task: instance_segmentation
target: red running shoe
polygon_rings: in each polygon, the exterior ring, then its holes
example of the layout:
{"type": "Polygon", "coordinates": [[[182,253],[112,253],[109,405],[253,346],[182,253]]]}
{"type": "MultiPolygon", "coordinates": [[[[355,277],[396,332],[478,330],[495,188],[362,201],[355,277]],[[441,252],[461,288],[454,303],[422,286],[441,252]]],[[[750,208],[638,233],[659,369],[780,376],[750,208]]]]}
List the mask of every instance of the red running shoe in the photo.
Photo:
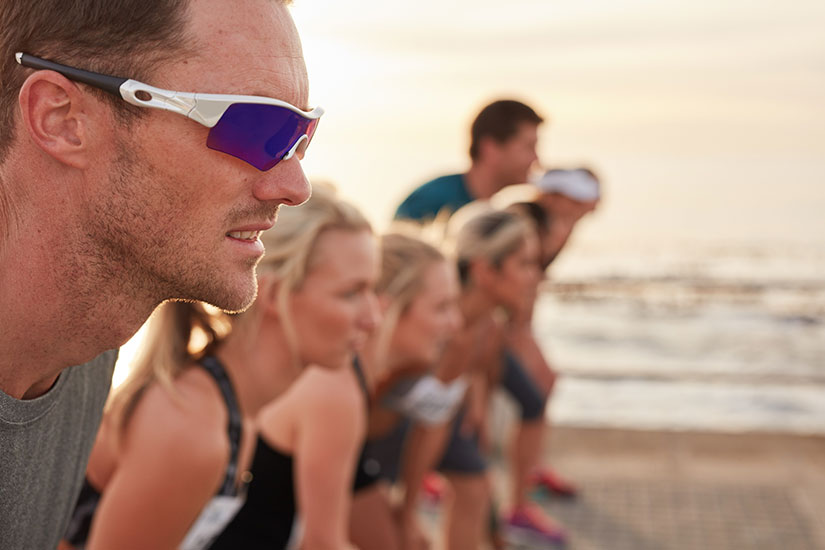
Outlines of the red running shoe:
{"type": "Polygon", "coordinates": [[[576,486],[563,479],[551,468],[547,467],[535,471],[531,476],[531,484],[537,487],[543,488],[549,492],[560,496],[569,497],[574,497],[577,492],[576,486]]]}

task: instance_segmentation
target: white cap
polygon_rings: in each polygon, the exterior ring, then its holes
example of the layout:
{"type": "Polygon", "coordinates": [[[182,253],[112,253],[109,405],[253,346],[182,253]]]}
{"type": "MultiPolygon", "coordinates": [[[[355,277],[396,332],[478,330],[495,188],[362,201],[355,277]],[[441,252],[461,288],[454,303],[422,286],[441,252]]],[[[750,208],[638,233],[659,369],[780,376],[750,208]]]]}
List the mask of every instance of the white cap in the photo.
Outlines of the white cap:
{"type": "Polygon", "coordinates": [[[535,186],[543,193],[558,193],[578,202],[588,202],[598,200],[600,196],[600,189],[598,180],[588,171],[580,168],[571,170],[561,169],[551,169],[535,182],[535,186]]]}

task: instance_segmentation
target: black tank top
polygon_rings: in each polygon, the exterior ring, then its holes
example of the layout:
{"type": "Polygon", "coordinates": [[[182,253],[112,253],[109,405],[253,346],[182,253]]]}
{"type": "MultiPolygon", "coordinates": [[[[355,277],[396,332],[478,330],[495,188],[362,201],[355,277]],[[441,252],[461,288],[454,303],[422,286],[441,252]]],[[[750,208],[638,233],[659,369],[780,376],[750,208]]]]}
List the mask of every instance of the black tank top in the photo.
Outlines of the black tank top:
{"type": "MultiPolygon", "coordinates": [[[[230,442],[230,458],[222,484],[215,496],[237,496],[240,490],[236,484],[236,480],[242,425],[242,418],[234,390],[222,364],[213,355],[202,359],[199,364],[212,376],[220,390],[226,406],[228,414],[227,434],[230,442]]],[[[75,547],[82,548],[87,541],[93,517],[101,497],[101,493],[86,478],[77,501],[64,538],[75,547]]]]}
{"type": "MultiPolygon", "coordinates": [[[[259,436],[257,440],[255,452],[251,468],[252,480],[248,487],[246,502],[232,521],[210,546],[210,550],[235,550],[239,548],[246,550],[281,550],[285,548],[291,537],[296,514],[293,456],[274,448],[259,436]]],[[[377,480],[368,474],[362,466],[364,459],[363,448],[358,464],[353,491],[359,490],[372,484],[377,480]]],[[[365,396],[365,406],[369,401],[366,381],[357,357],[353,362],[353,369],[365,396]]]]}
{"type": "Polygon", "coordinates": [[[241,548],[245,550],[267,549],[276,550],[285,548],[290,538],[296,514],[295,492],[293,470],[293,457],[269,446],[259,435],[250,471],[252,475],[245,502],[234,518],[216,538],[209,550],[235,550],[241,548]]]}
{"type": "MultiPolygon", "coordinates": [[[[375,460],[366,455],[366,441],[361,450],[356,467],[353,486],[354,493],[370,487],[380,479],[380,464],[375,460]]],[[[371,404],[369,389],[363,369],[357,356],[353,360],[353,369],[364,394],[366,408],[368,415],[371,404]]]]}

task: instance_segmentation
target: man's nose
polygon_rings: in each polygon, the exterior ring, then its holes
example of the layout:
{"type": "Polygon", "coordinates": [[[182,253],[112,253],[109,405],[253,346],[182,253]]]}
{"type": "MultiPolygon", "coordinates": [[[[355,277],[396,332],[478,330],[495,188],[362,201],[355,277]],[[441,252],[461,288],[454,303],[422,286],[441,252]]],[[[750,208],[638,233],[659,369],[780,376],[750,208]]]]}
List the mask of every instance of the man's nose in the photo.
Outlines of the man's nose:
{"type": "Polygon", "coordinates": [[[296,206],[306,201],[311,196],[311,186],[305,175],[298,157],[293,157],[288,160],[284,160],[269,170],[262,173],[253,186],[253,196],[261,202],[271,202],[276,201],[280,203],[292,206],[296,206]]]}

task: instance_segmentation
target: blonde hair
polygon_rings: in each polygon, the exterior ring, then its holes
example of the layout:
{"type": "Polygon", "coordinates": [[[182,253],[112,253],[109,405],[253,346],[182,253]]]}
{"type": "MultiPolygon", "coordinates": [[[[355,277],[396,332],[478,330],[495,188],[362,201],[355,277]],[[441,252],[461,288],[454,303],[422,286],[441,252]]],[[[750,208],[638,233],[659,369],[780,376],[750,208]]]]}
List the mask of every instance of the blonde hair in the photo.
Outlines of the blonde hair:
{"type": "Polygon", "coordinates": [[[377,361],[379,365],[386,365],[390,342],[399,320],[412,302],[421,292],[426,271],[433,265],[446,260],[444,255],[435,247],[419,239],[399,233],[390,233],[381,238],[381,275],[376,286],[376,294],[389,298],[390,302],[377,333],[377,361]]]}
{"type": "Polygon", "coordinates": [[[291,292],[300,288],[306,277],[318,260],[315,246],[319,238],[324,232],[332,230],[357,231],[372,231],[370,224],[359,210],[353,205],[339,199],[333,187],[315,184],[311,198],[299,207],[282,207],[276,226],[260,235],[267,252],[258,267],[259,272],[271,272],[279,282],[277,305],[290,350],[297,361],[297,337],[288,307],[288,299],[291,292]]]}
{"type": "Polygon", "coordinates": [[[460,227],[455,239],[455,254],[462,286],[467,286],[470,282],[470,265],[474,260],[483,259],[495,267],[500,267],[503,261],[522,246],[533,230],[528,221],[515,213],[499,210],[491,210],[472,217],[460,227]]]}
{"type": "MultiPolygon", "coordinates": [[[[174,379],[193,363],[214,352],[244,315],[229,315],[212,306],[197,302],[167,302],[159,307],[150,319],[147,336],[125,382],[115,390],[107,406],[118,432],[122,432],[144,390],[156,381],[174,396],[174,379]]],[[[296,356],[297,339],[287,306],[289,294],[300,286],[317,261],[315,250],[318,238],[326,231],[336,229],[350,231],[371,230],[369,222],[354,206],[339,199],[331,186],[315,185],[311,198],[301,206],[281,208],[276,225],[260,235],[266,251],[257,268],[258,275],[271,274],[279,281],[278,306],[291,351],[296,356]]]]}

